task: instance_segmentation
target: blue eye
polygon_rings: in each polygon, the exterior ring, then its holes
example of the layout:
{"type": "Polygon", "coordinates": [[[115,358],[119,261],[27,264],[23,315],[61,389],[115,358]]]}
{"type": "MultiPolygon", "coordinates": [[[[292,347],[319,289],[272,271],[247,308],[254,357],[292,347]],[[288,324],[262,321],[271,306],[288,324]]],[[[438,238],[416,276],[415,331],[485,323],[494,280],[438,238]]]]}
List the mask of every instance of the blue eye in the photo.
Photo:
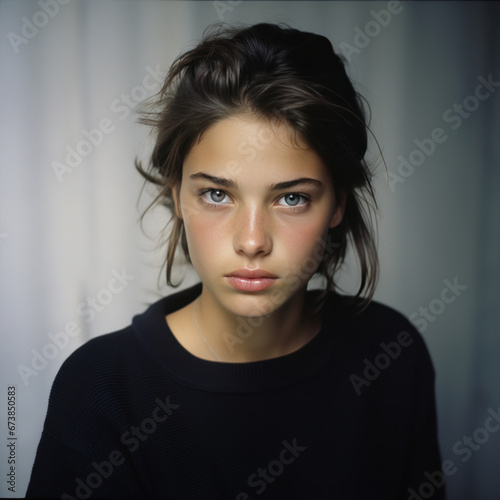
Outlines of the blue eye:
{"type": "Polygon", "coordinates": [[[210,191],[210,198],[212,202],[218,203],[222,202],[224,198],[226,195],[223,191],[217,190],[214,190],[210,191]]]}
{"type": "MultiPolygon", "coordinates": [[[[304,196],[297,193],[289,193],[285,195],[279,200],[285,200],[286,207],[287,206],[294,207],[307,204],[309,200],[304,196]],[[300,202],[302,198],[302,202],[300,204],[300,202]]],[[[279,203],[280,205],[284,205],[283,203],[279,203]]]]}
{"type": "Polygon", "coordinates": [[[208,204],[226,204],[228,201],[224,199],[227,198],[227,193],[221,190],[217,189],[208,189],[201,193],[201,198],[208,204]]]}

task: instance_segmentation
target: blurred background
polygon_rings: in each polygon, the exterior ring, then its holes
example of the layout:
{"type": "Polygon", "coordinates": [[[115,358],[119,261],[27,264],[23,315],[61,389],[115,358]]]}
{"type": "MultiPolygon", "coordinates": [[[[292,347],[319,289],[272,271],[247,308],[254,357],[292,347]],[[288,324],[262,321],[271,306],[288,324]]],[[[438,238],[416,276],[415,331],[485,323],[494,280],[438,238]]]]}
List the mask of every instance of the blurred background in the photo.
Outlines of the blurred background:
{"type": "MultiPolygon", "coordinates": [[[[279,22],[327,36],[349,63],[349,74],[371,106],[371,127],[387,163],[387,173],[374,140],[369,155],[376,168],[376,189],[379,205],[379,245],[381,277],[375,298],[408,315],[426,340],[435,365],[440,444],[443,460],[449,460],[448,497],[453,500],[498,500],[500,445],[500,307],[498,283],[500,279],[500,6],[497,2],[424,2],[236,1],[0,0],[0,338],[1,410],[0,497],[24,496],[45,415],[50,387],[62,362],[87,339],[124,327],[151,302],[172,291],[158,278],[163,256],[156,237],[169,215],[157,209],[140,226],[139,216],[153,196],[134,168],[134,157],[145,158],[151,146],[147,128],[137,124],[136,106],[157,90],[168,67],[179,53],[195,46],[206,26],[219,21],[233,23],[279,22]],[[16,387],[16,493],[8,490],[7,388],[16,387]]],[[[341,278],[347,289],[355,286],[356,264],[350,262],[341,278]]],[[[186,268],[183,288],[198,281],[193,272],[186,268]]]]}

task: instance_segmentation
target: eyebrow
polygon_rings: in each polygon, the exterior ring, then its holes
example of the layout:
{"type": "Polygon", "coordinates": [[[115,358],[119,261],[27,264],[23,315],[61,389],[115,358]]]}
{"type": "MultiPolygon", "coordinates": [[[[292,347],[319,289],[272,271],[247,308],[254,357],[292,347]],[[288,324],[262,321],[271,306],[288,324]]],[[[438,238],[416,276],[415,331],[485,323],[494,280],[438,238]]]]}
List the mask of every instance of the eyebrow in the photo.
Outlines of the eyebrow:
{"type": "MultiPolygon", "coordinates": [[[[304,177],[296,179],[273,184],[269,188],[270,191],[277,191],[286,189],[301,185],[310,185],[316,187],[322,187],[323,183],[316,179],[304,177]]],[[[203,172],[200,172],[190,175],[190,178],[194,180],[200,179],[204,179],[222,187],[237,189],[238,187],[237,183],[233,180],[210,175],[203,172]]]]}

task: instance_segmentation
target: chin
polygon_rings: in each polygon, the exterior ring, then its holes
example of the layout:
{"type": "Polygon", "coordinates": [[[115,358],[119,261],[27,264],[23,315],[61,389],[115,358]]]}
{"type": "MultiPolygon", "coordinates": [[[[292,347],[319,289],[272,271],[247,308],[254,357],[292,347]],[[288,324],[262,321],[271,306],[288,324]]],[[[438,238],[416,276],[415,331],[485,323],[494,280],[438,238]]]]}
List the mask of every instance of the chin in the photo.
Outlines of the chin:
{"type": "Polygon", "coordinates": [[[255,294],[236,292],[232,292],[230,297],[222,302],[226,309],[236,315],[239,316],[251,318],[257,318],[269,316],[282,307],[291,300],[292,297],[283,298],[283,294],[280,294],[281,300],[279,301],[269,292],[255,294]]]}

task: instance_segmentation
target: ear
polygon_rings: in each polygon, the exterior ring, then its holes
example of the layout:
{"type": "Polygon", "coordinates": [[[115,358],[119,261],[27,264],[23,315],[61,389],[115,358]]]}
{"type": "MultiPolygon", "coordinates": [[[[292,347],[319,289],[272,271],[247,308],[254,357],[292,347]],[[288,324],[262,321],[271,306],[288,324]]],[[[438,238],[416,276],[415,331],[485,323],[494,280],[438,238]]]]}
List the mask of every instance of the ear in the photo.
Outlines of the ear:
{"type": "Polygon", "coordinates": [[[177,183],[173,185],[171,189],[172,193],[172,197],[174,204],[174,210],[177,217],[182,220],[182,214],[180,206],[180,187],[181,187],[179,183],[177,183]]]}
{"type": "Polygon", "coordinates": [[[342,190],[338,192],[336,207],[331,219],[329,228],[333,228],[339,225],[342,221],[344,215],[347,197],[346,192],[342,190]]]}

